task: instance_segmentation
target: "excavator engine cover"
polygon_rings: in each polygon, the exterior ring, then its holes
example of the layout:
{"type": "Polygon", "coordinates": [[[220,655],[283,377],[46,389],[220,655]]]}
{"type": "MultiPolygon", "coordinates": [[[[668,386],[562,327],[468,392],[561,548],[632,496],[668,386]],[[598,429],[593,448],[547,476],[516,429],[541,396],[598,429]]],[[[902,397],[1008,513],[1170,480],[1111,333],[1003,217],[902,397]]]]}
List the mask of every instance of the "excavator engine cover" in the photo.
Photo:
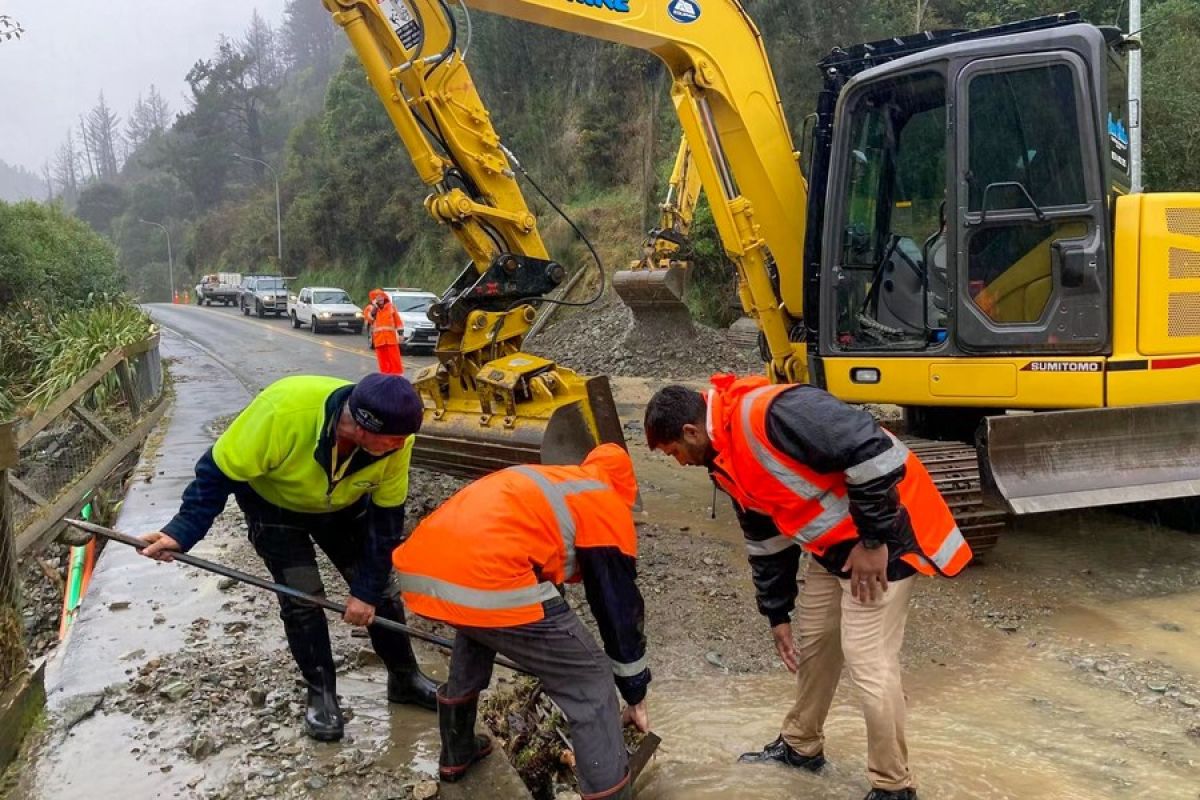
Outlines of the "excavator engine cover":
{"type": "Polygon", "coordinates": [[[613,274],[613,286],[620,299],[634,311],[647,309],[664,310],[686,310],[684,298],[689,270],[687,263],[672,261],[668,267],[630,269],[618,271],[613,274]]]}
{"type": "Polygon", "coordinates": [[[980,450],[983,485],[990,501],[1001,503],[1014,513],[1021,514],[1195,497],[1200,496],[1200,403],[1179,403],[996,416],[985,418],[981,434],[980,450]]]}

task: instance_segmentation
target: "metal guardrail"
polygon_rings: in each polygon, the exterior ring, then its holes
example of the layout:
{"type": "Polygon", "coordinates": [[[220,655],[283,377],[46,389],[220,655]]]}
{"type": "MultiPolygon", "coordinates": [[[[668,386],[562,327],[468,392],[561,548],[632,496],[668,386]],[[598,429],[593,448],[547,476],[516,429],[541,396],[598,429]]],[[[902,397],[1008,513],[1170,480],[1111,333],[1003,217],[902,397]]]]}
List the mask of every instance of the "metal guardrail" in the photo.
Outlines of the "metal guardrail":
{"type": "Polygon", "coordinates": [[[64,517],[76,515],[89,498],[142,443],[165,411],[162,368],[157,334],[142,342],[112,351],[82,378],[31,419],[0,424],[0,689],[7,682],[6,667],[23,660],[19,613],[21,606],[21,586],[18,559],[26,552],[41,547],[62,529],[64,517]]]}

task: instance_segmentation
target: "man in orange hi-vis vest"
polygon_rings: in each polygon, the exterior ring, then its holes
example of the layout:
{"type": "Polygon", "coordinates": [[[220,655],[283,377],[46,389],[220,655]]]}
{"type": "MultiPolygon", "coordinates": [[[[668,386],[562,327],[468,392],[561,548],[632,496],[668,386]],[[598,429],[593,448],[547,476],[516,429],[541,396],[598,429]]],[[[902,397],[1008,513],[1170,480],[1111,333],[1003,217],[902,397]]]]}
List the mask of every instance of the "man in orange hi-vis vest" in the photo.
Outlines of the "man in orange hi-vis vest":
{"type": "Polygon", "coordinates": [[[403,321],[387,293],[379,288],[370,292],[371,310],[368,317],[371,327],[372,341],[378,364],[379,372],[386,374],[403,374],[401,347],[403,321]]]}
{"type": "Polygon", "coordinates": [[[716,375],[706,396],[684,386],[666,386],[651,399],[644,416],[648,445],[673,457],[683,466],[706,466],[714,482],[732,498],[743,531],[756,588],[758,609],[769,620],[779,657],[798,678],[797,700],[783,722],[780,736],[760,751],[743,754],[740,762],[775,762],[816,772],[825,764],[823,727],[844,665],[859,692],[867,727],[867,766],[872,788],[866,800],[916,800],[904,731],[905,707],[899,658],[914,574],[954,576],[970,561],[971,552],[940,493],[918,458],[866,414],[809,385],[770,385],[765,378],[716,375]],[[797,581],[802,549],[811,555],[800,590],[797,581]],[[799,593],[798,646],[793,636],[791,617],[799,593]]]}
{"type": "Polygon", "coordinates": [[[636,584],[636,532],[631,511],[639,491],[629,453],[614,443],[594,448],[580,466],[520,465],[498,471],[469,484],[427,517],[392,555],[405,605],[410,612],[452,625],[457,629],[447,681],[437,692],[442,747],[438,770],[442,780],[454,782],[492,749],[489,738],[475,733],[479,692],[488,686],[496,653],[503,654],[540,679],[544,690],[566,715],[583,799],[627,800],[632,797],[628,760],[621,731],[622,721],[648,731],[645,697],[651,674],[647,666],[643,600],[636,584]],[[602,651],[562,596],[559,585],[581,581],[604,646],[602,651]],[[619,711],[613,682],[628,705],[619,711]]]}

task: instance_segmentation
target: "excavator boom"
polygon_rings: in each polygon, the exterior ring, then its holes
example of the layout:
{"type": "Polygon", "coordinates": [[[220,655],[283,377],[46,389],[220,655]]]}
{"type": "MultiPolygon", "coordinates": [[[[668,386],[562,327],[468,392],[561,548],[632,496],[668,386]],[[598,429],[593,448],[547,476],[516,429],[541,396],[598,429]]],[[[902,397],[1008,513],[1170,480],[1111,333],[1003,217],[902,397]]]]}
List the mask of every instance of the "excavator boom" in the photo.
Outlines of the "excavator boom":
{"type": "Polygon", "coordinates": [[[701,192],[700,180],[686,137],[682,137],[669,181],[667,195],[660,207],[661,217],[658,226],[650,231],[644,244],[642,258],[632,263],[628,269],[616,272],[613,277],[613,288],[621,299],[636,315],[642,312],[658,313],[665,312],[687,313],[685,293],[691,269],[689,231],[701,192]]]}

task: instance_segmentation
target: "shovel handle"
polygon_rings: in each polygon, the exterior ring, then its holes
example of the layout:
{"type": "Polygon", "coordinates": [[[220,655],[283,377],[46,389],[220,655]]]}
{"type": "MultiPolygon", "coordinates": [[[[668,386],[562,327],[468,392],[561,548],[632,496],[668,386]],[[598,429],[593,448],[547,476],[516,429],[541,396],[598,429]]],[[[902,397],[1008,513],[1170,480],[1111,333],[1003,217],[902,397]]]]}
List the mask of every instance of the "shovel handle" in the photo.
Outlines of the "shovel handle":
{"type": "MultiPolygon", "coordinates": [[[[346,607],[321,596],[313,595],[283,584],[272,582],[251,574],[183,552],[172,552],[173,559],[189,565],[263,589],[309,603],[343,615],[346,607]]],[[[417,629],[395,621],[376,616],[371,625],[405,635],[436,645],[448,651],[453,648],[453,642],[443,637],[417,629]]],[[[67,524],[95,535],[133,547],[138,550],[147,546],[146,541],[97,524],[79,520],[66,520],[67,524]]],[[[496,656],[495,663],[518,672],[533,675],[528,671],[504,656],[496,656]]]]}

